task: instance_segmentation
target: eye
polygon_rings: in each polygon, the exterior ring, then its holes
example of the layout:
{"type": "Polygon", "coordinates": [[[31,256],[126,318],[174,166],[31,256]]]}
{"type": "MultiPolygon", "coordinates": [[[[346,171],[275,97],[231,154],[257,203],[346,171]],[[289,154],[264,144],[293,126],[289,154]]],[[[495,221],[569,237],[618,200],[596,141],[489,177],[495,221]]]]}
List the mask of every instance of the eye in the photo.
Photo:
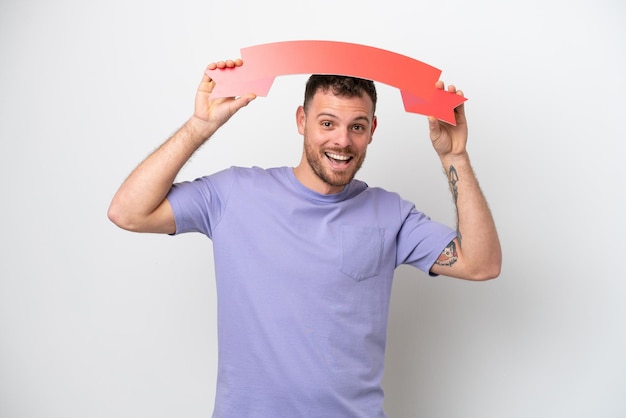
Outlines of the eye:
{"type": "Polygon", "coordinates": [[[364,126],[359,124],[355,124],[352,129],[356,131],[361,131],[365,130],[365,127],[364,126]]]}
{"type": "Polygon", "coordinates": [[[327,128],[333,127],[332,126],[332,122],[328,121],[323,121],[322,123],[321,121],[321,126],[327,128]]]}

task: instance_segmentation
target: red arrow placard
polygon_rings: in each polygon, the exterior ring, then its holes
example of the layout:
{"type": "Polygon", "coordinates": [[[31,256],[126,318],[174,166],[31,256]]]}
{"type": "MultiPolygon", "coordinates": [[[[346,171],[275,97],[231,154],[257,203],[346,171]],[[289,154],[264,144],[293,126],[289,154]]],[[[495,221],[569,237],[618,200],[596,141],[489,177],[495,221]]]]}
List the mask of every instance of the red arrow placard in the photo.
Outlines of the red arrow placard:
{"type": "Polygon", "coordinates": [[[280,75],[307,74],[336,74],[363,78],[383,83],[400,89],[405,111],[435,117],[451,124],[455,125],[454,109],[468,99],[461,96],[436,88],[435,84],[441,74],[440,70],[422,62],[400,54],[377,48],[358,44],[329,41],[288,41],[259,45],[243,48],[240,55],[245,64],[241,67],[207,70],[207,74],[217,82],[210,98],[238,96],[248,93],[253,93],[259,96],[266,96],[275,78],[280,75]]]}

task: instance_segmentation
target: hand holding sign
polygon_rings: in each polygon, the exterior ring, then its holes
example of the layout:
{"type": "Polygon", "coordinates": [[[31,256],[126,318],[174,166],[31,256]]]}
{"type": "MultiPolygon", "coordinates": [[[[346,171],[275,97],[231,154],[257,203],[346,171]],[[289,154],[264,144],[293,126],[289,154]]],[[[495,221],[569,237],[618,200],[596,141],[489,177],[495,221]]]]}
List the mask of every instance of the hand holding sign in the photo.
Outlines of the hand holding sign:
{"type": "Polygon", "coordinates": [[[266,96],[275,78],[280,75],[305,74],[336,74],[362,78],[380,82],[400,89],[405,111],[431,116],[451,124],[455,124],[454,109],[468,99],[435,87],[441,73],[438,69],[409,57],[381,49],[357,44],[329,41],[287,41],[249,47],[241,49],[241,57],[246,64],[240,67],[207,70],[207,74],[217,83],[211,94],[211,98],[240,96],[250,92],[260,96],[266,96]]]}

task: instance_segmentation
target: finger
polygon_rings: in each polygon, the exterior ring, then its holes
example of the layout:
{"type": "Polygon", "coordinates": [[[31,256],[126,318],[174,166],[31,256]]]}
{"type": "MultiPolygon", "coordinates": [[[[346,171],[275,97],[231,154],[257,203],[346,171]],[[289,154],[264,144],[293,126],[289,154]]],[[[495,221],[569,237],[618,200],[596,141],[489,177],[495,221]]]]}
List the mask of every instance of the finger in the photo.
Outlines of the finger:
{"type": "Polygon", "coordinates": [[[212,79],[208,72],[211,68],[211,65],[209,65],[203,74],[203,75],[198,87],[198,90],[201,91],[209,93],[212,92],[213,88],[215,87],[215,83],[212,79]]]}
{"type": "Polygon", "coordinates": [[[212,79],[210,75],[209,76],[209,71],[213,69],[210,64],[205,70],[203,73],[203,76],[201,82],[204,83],[208,83],[212,81],[212,79]]]}
{"type": "Polygon", "coordinates": [[[444,82],[440,80],[435,83],[435,87],[438,89],[444,89],[444,82]]]}
{"type": "Polygon", "coordinates": [[[429,126],[429,128],[431,139],[434,139],[438,137],[440,133],[440,125],[438,119],[432,116],[428,116],[427,118],[429,126]]]}
{"type": "Polygon", "coordinates": [[[238,67],[242,65],[243,65],[243,61],[241,59],[237,59],[235,60],[226,60],[225,63],[225,67],[227,68],[231,68],[238,67]]]}
{"type": "Polygon", "coordinates": [[[209,64],[208,69],[212,70],[216,69],[220,69],[229,68],[239,67],[243,65],[243,60],[238,58],[239,59],[231,60],[225,60],[214,62],[209,64]]]}
{"type": "Polygon", "coordinates": [[[464,103],[462,103],[454,109],[454,111],[458,116],[463,117],[465,116],[465,112],[464,103]]]}

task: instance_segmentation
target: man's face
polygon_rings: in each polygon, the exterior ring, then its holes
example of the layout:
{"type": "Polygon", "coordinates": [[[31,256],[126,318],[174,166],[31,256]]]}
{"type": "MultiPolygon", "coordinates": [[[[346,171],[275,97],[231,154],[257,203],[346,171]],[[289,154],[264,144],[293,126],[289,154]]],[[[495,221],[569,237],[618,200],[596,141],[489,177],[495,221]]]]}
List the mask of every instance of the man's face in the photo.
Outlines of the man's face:
{"type": "Polygon", "coordinates": [[[318,91],[310,102],[306,114],[302,106],[298,108],[297,115],[298,130],[304,137],[304,147],[302,161],[295,171],[297,178],[306,186],[322,194],[337,193],[352,180],[364,161],[367,147],[371,141],[377,122],[373,112],[373,104],[369,96],[359,97],[344,97],[336,96],[331,92],[318,91]]]}

